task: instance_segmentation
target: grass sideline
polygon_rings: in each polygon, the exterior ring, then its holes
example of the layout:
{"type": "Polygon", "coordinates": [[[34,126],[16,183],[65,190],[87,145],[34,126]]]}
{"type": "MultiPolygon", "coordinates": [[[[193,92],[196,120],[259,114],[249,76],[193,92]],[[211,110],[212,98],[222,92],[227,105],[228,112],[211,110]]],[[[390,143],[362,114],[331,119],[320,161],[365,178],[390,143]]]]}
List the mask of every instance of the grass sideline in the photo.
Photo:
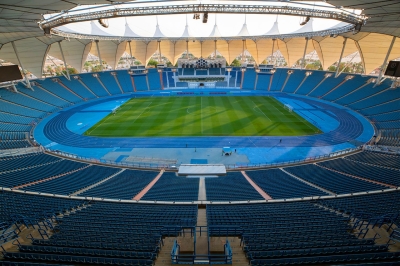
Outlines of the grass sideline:
{"type": "Polygon", "coordinates": [[[111,113],[85,132],[84,135],[88,136],[111,137],[130,137],[205,136],[292,136],[311,135],[321,133],[319,129],[297,114],[284,109],[283,104],[274,98],[267,96],[229,96],[174,97],[139,98],[132,98],[120,107],[115,114],[111,113]]]}

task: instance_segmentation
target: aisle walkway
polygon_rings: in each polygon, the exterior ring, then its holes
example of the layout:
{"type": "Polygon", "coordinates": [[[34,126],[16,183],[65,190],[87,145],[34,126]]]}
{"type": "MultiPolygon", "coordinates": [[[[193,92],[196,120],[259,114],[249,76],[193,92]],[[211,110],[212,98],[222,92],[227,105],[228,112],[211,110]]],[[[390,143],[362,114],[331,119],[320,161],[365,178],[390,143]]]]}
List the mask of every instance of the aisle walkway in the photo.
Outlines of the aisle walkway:
{"type": "Polygon", "coordinates": [[[133,200],[139,200],[152,188],[161,177],[164,172],[164,169],[160,171],[160,172],[147,186],[132,199],[133,200]]]}
{"type": "Polygon", "coordinates": [[[241,171],[241,172],[246,179],[261,196],[266,200],[270,200],[273,198],[265,192],[244,172],[246,171],[241,171]]]}

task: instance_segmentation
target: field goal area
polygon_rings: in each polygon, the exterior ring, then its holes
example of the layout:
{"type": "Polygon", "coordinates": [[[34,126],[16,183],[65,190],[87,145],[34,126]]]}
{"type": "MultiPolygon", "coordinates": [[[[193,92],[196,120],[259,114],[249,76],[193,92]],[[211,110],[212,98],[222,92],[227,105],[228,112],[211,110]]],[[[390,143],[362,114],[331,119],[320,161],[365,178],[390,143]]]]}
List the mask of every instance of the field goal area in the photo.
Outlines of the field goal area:
{"type": "Polygon", "coordinates": [[[288,110],[289,112],[293,112],[293,107],[292,106],[288,104],[284,104],[284,109],[288,110]]]}

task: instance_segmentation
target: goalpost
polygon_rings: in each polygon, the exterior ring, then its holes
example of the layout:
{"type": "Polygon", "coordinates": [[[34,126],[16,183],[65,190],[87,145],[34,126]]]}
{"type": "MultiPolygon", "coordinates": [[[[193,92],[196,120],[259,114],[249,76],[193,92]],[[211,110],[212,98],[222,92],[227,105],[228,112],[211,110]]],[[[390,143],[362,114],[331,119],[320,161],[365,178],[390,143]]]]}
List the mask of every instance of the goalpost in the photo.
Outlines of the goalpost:
{"type": "Polygon", "coordinates": [[[112,114],[115,115],[117,111],[120,107],[121,106],[119,106],[115,107],[112,111],[112,114]]]}
{"type": "Polygon", "coordinates": [[[288,104],[284,104],[284,109],[286,109],[290,112],[293,112],[293,107],[292,106],[288,104]]]}

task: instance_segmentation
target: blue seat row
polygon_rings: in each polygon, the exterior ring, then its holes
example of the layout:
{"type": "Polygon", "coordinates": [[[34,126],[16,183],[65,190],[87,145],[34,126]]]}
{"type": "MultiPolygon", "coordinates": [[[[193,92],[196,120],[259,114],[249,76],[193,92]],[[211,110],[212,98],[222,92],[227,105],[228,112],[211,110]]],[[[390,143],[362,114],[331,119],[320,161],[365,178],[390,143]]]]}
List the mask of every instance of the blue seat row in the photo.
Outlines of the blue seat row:
{"type": "Polygon", "coordinates": [[[150,171],[126,170],[109,180],[79,195],[80,196],[91,197],[95,197],[117,199],[131,199],[148,185],[155,177],[159,173],[150,171]]]}

